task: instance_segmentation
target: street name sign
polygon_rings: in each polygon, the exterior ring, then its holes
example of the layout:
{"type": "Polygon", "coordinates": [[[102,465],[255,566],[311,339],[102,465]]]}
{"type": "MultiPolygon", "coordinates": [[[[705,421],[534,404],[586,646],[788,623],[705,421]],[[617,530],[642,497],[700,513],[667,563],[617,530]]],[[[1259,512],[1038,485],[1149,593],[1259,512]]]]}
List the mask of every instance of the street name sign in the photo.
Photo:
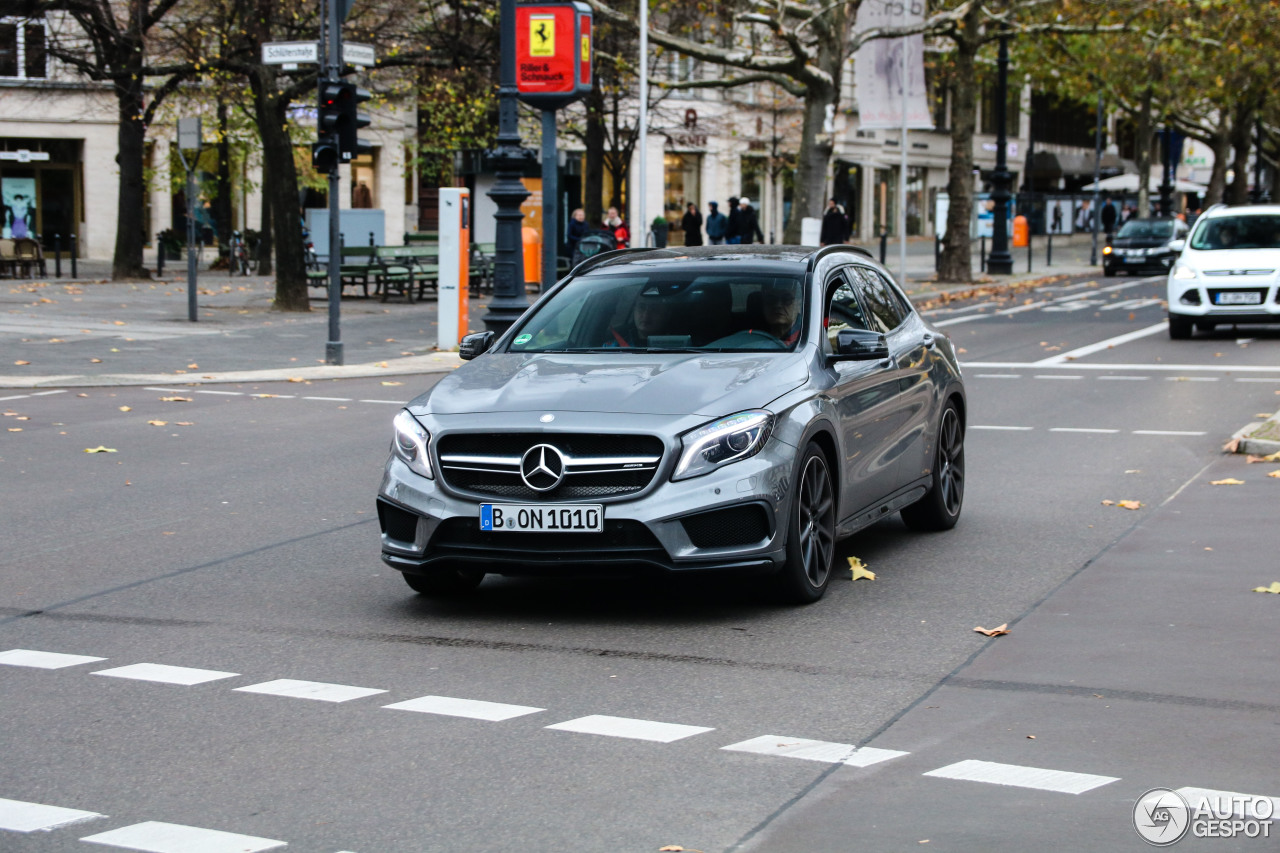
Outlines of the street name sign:
{"type": "Polygon", "coordinates": [[[262,44],[262,63],[270,65],[296,65],[300,63],[309,63],[313,64],[319,62],[319,48],[317,42],[278,42],[262,44]]]}

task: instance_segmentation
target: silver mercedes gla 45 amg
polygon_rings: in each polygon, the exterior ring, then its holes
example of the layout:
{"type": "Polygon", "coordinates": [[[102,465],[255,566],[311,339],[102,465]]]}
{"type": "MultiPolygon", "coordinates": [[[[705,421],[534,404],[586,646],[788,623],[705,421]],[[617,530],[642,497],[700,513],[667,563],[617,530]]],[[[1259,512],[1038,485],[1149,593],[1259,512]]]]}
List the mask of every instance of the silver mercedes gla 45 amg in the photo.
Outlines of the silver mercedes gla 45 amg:
{"type": "Polygon", "coordinates": [[[831,578],[836,542],[897,511],[913,530],[945,530],[956,525],[964,501],[966,397],[956,354],[949,338],[923,320],[883,268],[852,247],[712,246],[612,252],[589,259],[549,290],[504,334],[481,333],[465,337],[459,351],[468,362],[399,412],[377,502],[384,559],[420,594],[450,594],[473,589],[486,574],[529,575],[721,571],[768,575],[780,599],[807,603],[821,598],[831,578]]]}

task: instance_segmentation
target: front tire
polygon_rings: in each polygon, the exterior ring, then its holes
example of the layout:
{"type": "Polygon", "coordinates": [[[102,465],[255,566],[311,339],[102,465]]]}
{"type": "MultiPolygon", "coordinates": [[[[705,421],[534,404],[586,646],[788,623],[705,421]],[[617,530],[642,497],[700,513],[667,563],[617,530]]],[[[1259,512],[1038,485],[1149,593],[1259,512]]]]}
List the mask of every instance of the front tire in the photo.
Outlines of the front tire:
{"type": "Polygon", "coordinates": [[[787,561],[776,579],[778,598],[789,603],[806,604],[822,599],[831,578],[835,536],[835,500],[832,480],[825,455],[817,444],[810,442],[800,460],[787,527],[787,561]]]}
{"type": "Polygon", "coordinates": [[[483,580],[485,573],[478,571],[446,568],[436,570],[429,574],[415,574],[403,573],[404,580],[410,588],[421,595],[435,597],[445,597],[461,595],[473,591],[483,580]]]}
{"type": "Polygon", "coordinates": [[[1177,315],[1170,314],[1168,318],[1169,337],[1174,340],[1183,340],[1190,339],[1192,335],[1193,323],[1191,319],[1177,315]]]}
{"type": "Polygon", "coordinates": [[[948,402],[940,418],[935,460],[932,469],[932,485],[929,492],[919,501],[901,510],[901,517],[909,529],[920,531],[941,531],[953,528],[958,521],[963,504],[965,471],[964,460],[964,432],[955,403],[948,402]]]}

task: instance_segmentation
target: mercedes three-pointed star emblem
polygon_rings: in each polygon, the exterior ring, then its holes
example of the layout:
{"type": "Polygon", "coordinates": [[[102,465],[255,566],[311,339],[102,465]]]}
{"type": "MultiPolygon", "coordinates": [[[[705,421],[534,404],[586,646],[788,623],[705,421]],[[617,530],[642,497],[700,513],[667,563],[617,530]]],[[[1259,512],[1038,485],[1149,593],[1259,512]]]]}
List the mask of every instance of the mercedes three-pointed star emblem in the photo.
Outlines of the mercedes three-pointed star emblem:
{"type": "Polygon", "coordinates": [[[537,492],[548,492],[559,486],[565,475],[566,464],[564,456],[556,447],[546,444],[539,444],[528,449],[522,457],[520,468],[521,478],[528,487],[537,492]]]}

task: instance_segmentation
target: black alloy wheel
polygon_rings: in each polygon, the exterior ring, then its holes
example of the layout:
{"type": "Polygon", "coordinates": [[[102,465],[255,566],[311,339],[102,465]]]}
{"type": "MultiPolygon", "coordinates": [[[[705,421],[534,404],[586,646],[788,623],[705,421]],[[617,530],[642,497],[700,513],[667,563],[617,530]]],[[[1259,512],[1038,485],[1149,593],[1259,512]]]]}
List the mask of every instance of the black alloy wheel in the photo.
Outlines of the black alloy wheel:
{"type": "Polygon", "coordinates": [[[821,599],[830,581],[835,539],[835,502],[833,486],[825,455],[816,443],[809,443],[797,468],[798,473],[787,530],[787,561],[777,578],[779,597],[791,603],[810,603],[821,599]]]}
{"type": "Polygon", "coordinates": [[[932,485],[929,492],[920,500],[900,511],[903,521],[910,529],[922,531],[938,531],[952,529],[958,521],[963,504],[965,471],[964,454],[964,431],[955,402],[948,402],[940,417],[935,460],[932,470],[932,485]]]}

